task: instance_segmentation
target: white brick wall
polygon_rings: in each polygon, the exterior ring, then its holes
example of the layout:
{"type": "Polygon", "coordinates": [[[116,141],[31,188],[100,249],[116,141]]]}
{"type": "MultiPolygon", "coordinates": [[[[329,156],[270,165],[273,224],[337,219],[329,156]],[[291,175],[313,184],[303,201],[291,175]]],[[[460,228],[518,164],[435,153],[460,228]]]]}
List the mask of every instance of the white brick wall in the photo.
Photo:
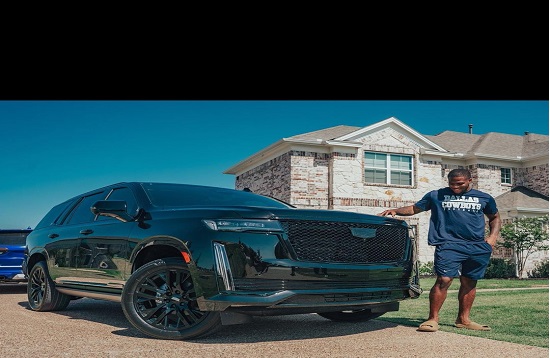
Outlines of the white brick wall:
{"type": "MultiPolygon", "coordinates": [[[[511,188],[500,184],[500,165],[474,164],[452,158],[440,158],[421,154],[419,144],[405,135],[391,128],[386,128],[359,139],[363,146],[350,153],[349,147],[340,151],[334,147],[330,154],[314,151],[292,150],[268,162],[247,171],[236,178],[236,189],[248,188],[255,192],[276,197],[302,208],[331,209],[370,214],[376,214],[384,210],[413,204],[429,191],[447,186],[447,175],[450,170],[460,167],[466,167],[471,170],[474,180],[474,187],[496,197],[511,188]],[[409,187],[363,184],[363,155],[364,151],[390,152],[414,156],[414,187],[409,187]]],[[[514,178],[517,182],[548,195],[548,163],[538,166],[514,170],[514,178]]],[[[430,213],[421,213],[411,217],[400,217],[411,225],[415,225],[418,229],[419,261],[424,262],[433,261],[433,247],[428,246],[427,241],[430,213]]],[[[539,254],[535,259],[540,259],[539,254]]]]}

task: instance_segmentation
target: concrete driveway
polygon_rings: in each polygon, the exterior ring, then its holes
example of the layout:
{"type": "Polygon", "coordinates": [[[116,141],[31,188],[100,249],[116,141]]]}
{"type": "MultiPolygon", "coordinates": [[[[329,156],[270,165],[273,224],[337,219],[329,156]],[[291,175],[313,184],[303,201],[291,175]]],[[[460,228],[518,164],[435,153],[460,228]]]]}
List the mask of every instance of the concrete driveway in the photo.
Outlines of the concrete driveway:
{"type": "Polygon", "coordinates": [[[77,356],[96,357],[222,357],[226,358],[295,357],[441,357],[450,358],[454,357],[549,358],[549,349],[503,342],[439,331],[434,333],[417,332],[415,327],[402,326],[378,320],[362,323],[335,323],[313,314],[271,317],[256,317],[251,324],[224,327],[214,335],[199,340],[185,341],[155,340],[142,335],[127,322],[119,304],[88,299],[74,300],[65,311],[57,312],[34,312],[28,309],[25,284],[14,285],[0,284],[0,357],[73,357],[77,356]]]}

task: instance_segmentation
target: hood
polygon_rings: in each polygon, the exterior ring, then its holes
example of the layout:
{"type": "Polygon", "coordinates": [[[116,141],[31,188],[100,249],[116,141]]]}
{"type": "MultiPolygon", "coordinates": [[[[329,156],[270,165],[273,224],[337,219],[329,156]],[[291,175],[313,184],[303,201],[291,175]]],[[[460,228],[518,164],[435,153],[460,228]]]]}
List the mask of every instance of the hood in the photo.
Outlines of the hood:
{"type": "Polygon", "coordinates": [[[159,215],[174,217],[217,218],[251,219],[282,220],[325,221],[348,222],[378,225],[393,225],[408,226],[405,221],[388,217],[357,213],[333,210],[309,209],[287,208],[254,207],[250,206],[233,206],[215,207],[198,206],[194,207],[187,207],[181,208],[173,207],[169,209],[154,210],[159,215]]]}
{"type": "Polygon", "coordinates": [[[351,222],[359,223],[381,225],[400,225],[407,226],[405,221],[388,217],[357,213],[333,210],[309,209],[303,209],[291,208],[287,209],[271,208],[247,207],[235,207],[231,209],[243,219],[261,219],[284,220],[330,221],[351,222]]]}

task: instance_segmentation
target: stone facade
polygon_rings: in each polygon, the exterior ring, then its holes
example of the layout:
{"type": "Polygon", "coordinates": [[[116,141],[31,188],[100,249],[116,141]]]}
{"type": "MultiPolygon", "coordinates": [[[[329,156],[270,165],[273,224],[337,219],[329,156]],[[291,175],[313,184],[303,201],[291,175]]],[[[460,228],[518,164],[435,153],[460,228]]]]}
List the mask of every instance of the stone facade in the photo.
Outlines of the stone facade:
{"type": "MultiPolygon", "coordinates": [[[[376,214],[384,210],[413,204],[429,191],[447,186],[447,175],[453,168],[467,168],[472,172],[474,187],[496,197],[510,190],[512,186],[523,185],[548,196],[548,158],[537,164],[523,167],[523,163],[513,163],[513,184],[501,184],[501,167],[508,167],[509,163],[497,160],[484,162],[468,159],[458,158],[443,151],[439,154],[436,149],[426,154],[425,148],[431,144],[414,133],[409,133],[401,128],[389,125],[374,131],[365,131],[364,135],[352,139],[348,146],[328,143],[324,146],[315,145],[307,150],[295,150],[291,144],[286,144],[287,148],[267,162],[247,168],[237,175],[235,185],[237,189],[249,188],[255,192],[276,197],[300,208],[331,209],[370,214],[376,214]],[[413,186],[405,186],[365,183],[364,178],[364,151],[409,155],[413,157],[413,186]]],[[[421,262],[433,261],[434,248],[427,245],[427,238],[430,214],[426,212],[414,216],[401,218],[408,222],[416,233],[419,256],[421,262]]]]}
{"type": "Polygon", "coordinates": [[[238,176],[235,183],[235,189],[242,190],[247,188],[254,192],[275,197],[286,202],[291,202],[291,153],[286,153],[238,176]]]}
{"type": "Polygon", "coordinates": [[[549,196],[549,163],[544,163],[540,165],[535,165],[524,168],[518,168],[512,172],[515,179],[515,184],[527,187],[532,189],[544,195],[549,196]]]}

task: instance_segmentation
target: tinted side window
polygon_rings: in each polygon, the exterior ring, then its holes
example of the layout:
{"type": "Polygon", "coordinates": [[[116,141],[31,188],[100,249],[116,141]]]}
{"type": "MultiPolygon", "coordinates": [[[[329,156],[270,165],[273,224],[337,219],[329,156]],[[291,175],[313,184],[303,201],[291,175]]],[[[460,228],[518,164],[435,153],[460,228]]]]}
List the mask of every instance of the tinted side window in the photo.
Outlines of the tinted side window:
{"type": "Polygon", "coordinates": [[[57,205],[51,209],[37,225],[35,229],[37,229],[48,226],[53,224],[64,215],[63,214],[73,205],[74,199],[71,199],[61,204],[57,205]]]}
{"type": "MultiPolygon", "coordinates": [[[[113,190],[108,196],[106,200],[121,200],[126,202],[127,206],[127,211],[129,215],[135,216],[138,208],[137,202],[132,192],[129,188],[118,188],[113,190]]],[[[97,221],[113,220],[118,221],[117,219],[110,217],[102,216],[97,217],[97,221]]]]}
{"type": "Polygon", "coordinates": [[[131,215],[135,215],[137,210],[137,203],[135,198],[132,192],[129,188],[119,188],[112,191],[110,195],[108,196],[107,200],[121,200],[126,201],[127,205],[127,212],[131,215]]]}
{"type": "Polygon", "coordinates": [[[103,200],[105,196],[104,192],[100,192],[89,196],[84,197],[77,206],[71,215],[68,221],[68,225],[90,222],[94,222],[95,215],[91,212],[90,208],[96,201],[103,200]]]}

